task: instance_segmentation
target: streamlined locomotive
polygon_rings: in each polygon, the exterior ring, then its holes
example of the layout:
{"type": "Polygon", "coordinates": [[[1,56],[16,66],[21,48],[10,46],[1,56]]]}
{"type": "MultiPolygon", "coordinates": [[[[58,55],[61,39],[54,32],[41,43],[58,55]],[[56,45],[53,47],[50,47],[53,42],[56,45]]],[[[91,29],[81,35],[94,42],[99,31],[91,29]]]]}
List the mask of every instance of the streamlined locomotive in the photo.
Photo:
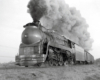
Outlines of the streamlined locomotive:
{"type": "Polygon", "coordinates": [[[82,64],[89,63],[93,63],[94,61],[94,57],[88,52],[74,42],[62,35],[61,35],[55,31],[53,30],[49,30],[45,29],[37,20],[37,22],[29,23],[24,26],[25,30],[23,31],[21,39],[22,41],[21,45],[20,43],[19,52],[17,56],[16,54],[15,60],[17,65],[24,66],[29,67],[27,66],[32,66],[36,65],[41,66],[39,65],[45,64],[51,66],[61,66],[71,64],[84,63],[82,64]]]}

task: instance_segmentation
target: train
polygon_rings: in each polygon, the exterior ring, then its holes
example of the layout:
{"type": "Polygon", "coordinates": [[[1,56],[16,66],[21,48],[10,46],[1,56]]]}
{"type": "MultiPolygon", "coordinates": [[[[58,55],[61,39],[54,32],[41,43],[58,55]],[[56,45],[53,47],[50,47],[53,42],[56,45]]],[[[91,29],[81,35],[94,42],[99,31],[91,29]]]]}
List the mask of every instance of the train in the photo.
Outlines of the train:
{"type": "Polygon", "coordinates": [[[89,64],[94,63],[94,59],[93,55],[92,55],[87,51],[73,41],[72,41],[63,35],[59,34],[57,31],[49,29],[47,29],[43,26],[41,25],[40,21],[36,21],[35,23],[35,21],[31,23],[27,23],[27,24],[23,26],[25,28],[23,32],[22,31],[21,42],[19,48],[19,52],[15,57],[15,59],[16,65],[28,67],[28,66],[32,66],[36,65],[41,66],[43,64],[45,64],[49,66],[65,66],[71,64],[89,64]]]}

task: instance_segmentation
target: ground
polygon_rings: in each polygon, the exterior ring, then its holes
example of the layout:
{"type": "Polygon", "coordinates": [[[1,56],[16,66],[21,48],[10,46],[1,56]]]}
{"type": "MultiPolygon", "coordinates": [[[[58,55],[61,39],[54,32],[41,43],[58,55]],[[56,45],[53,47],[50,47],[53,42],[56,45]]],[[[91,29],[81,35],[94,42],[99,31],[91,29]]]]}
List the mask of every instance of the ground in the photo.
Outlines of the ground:
{"type": "Polygon", "coordinates": [[[76,65],[72,66],[74,65],[69,65],[65,67],[49,67],[43,68],[45,67],[40,68],[32,67],[27,68],[23,67],[18,67],[12,66],[14,67],[9,67],[6,65],[1,66],[0,69],[0,80],[100,80],[100,66],[96,64],[91,64],[93,65],[76,65]]]}

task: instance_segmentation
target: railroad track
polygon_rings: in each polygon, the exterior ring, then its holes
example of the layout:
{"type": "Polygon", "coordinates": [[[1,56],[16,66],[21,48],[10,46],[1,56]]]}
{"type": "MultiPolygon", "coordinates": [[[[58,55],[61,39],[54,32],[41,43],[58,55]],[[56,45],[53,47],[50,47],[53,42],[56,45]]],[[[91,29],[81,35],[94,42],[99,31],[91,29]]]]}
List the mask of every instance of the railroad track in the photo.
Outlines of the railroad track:
{"type": "Polygon", "coordinates": [[[84,66],[88,66],[93,64],[83,65],[82,63],[81,65],[79,64],[75,65],[71,65],[63,66],[40,66],[42,67],[38,66],[31,66],[27,67],[23,66],[8,66],[0,67],[0,70],[4,70],[13,69],[42,69],[55,68],[61,68],[74,67],[81,66],[79,67],[84,66]]]}
{"type": "MultiPolygon", "coordinates": [[[[55,68],[59,68],[68,67],[66,66],[52,66],[44,67],[32,66],[27,67],[23,66],[12,66],[10,67],[0,67],[0,70],[4,70],[13,69],[42,69],[55,68]]],[[[68,64],[68,66],[69,66],[69,65],[68,64]]]]}

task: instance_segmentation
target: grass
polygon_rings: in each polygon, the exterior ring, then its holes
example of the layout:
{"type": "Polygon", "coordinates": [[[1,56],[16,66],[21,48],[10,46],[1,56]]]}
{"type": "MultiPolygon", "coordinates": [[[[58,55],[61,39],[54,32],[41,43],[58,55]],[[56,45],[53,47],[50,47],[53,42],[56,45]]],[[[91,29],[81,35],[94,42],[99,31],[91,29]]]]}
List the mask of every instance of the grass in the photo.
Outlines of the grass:
{"type": "Polygon", "coordinates": [[[91,75],[86,77],[85,80],[100,80],[100,73],[95,73],[97,74],[91,75]]]}
{"type": "Polygon", "coordinates": [[[34,67],[33,68],[24,68],[25,69],[21,68],[21,69],[17,68],[16,67],[19,67],[15,65],[15,63],[14,62],[4,63],[3,64],[0,64],[0,67],[1,69],[0,69],[0,80],[100,80],[100,67],[95,64],[91,64],[91,65],[75,65],[76,66],[58,67],[58,68],[52,68],[52,67],[49,67],[49,68],[34,68],[34,67]],[[13,69],[9,69],[9,68],[13,68],[13,69]],[[15,67],[14,69],[13,67],[15,67]]]}
{"type": "Polygon", "coordinates": [[[4,69],[11,68],[15,68],[19,66],[15,65],[15,62],[9,62],[7,63],[0,63],[0,69],[4,69]]]}

